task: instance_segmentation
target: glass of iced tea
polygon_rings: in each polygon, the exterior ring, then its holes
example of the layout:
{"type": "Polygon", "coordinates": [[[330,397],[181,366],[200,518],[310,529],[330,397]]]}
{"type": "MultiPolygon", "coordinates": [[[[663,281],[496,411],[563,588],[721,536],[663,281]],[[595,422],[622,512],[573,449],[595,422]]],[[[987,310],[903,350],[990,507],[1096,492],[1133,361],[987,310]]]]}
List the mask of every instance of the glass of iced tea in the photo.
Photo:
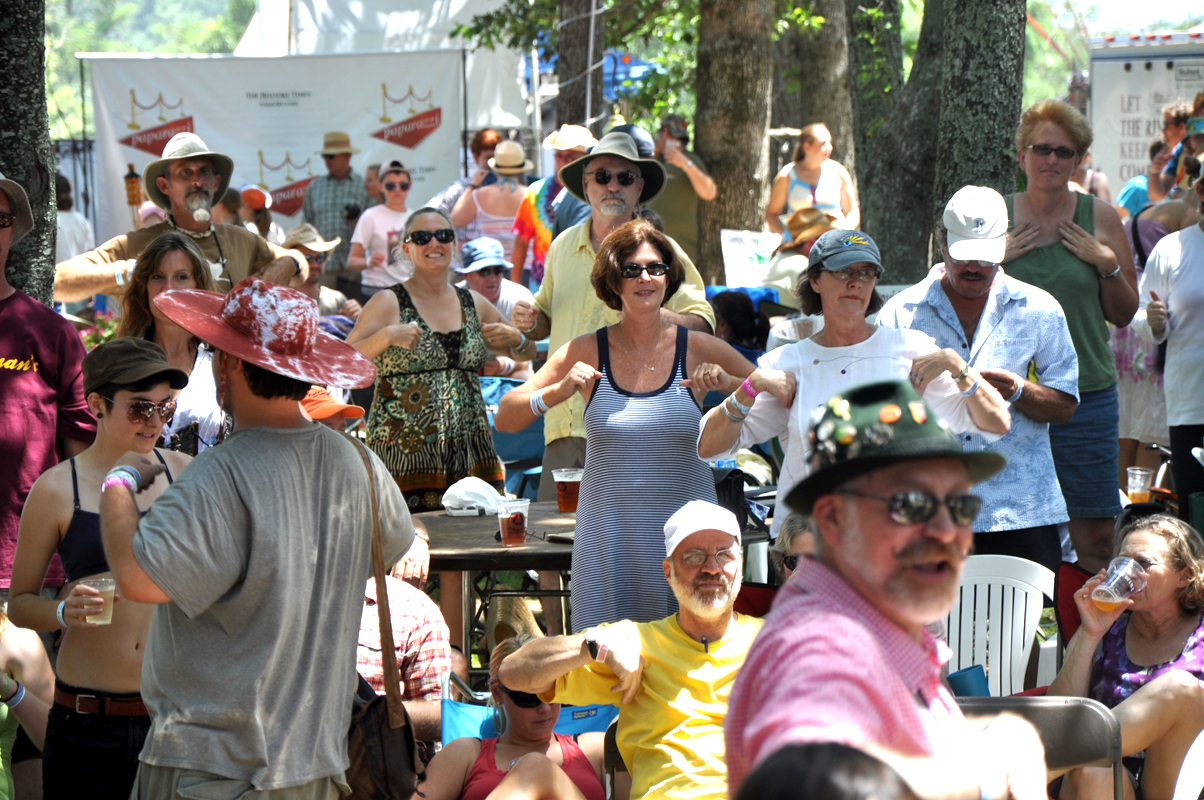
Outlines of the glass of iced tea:
{"type": "Polygon", "coordinates": [[[111,625],[115,591],[115,578],[89,578],[80,581],[81,584],[89,586],[98,590],[103,602],[100,614],[87,616],[87,621],[99,625],[111,625]]]}
{"type": "Polygon", "coordinates": [[[530,500],[526,499],[511,500],[507,499],[498,499],[497,510],[503,546],[508,547],[520,546],[524,544],[527,534],[527,522],[530,500]]]}
{"type": "Polygon", "coordinates": [[[1105,611],[1112,611],[1125,600],[1143,589],[1148,581],[1145,571],[1133,558],[1119,557],[1112,560],[1102,581],[1092,592],[1091,599],[1098,608],[1105,611]]]}
{"type": "Polygon", "coordinates": [[[556,485],[558,509],[561,513],[576,512],[578,501],[580,484],[584,469],[558,469],[551,472],[556,485]]]}

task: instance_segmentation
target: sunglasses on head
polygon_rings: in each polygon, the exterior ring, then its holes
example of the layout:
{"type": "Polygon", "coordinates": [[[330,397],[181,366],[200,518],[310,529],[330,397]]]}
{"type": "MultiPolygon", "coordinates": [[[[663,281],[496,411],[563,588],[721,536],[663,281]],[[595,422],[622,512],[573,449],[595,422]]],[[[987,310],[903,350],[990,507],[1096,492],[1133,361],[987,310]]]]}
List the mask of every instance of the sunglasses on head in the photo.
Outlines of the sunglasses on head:
{"type": "Polygon", "coordinates": [[[847,281],[855,277],[859,281],[865,283],[876,281],[880,274],[880,270],[872,267],[860,268],[847,267],[842,269],[828,271],[830,275],[839,281],[847,281]]]}
{"type": "Polygon", "coordinates": [[[1069,160],[1075,157],[1077,154],[1075,150],[1071,148],[1060,146],[1057,147],[1046,144],[1035,144],[1028,147],[1036,155],[1040,157],[1048,157],[1051,153],[1061,160],[1069,160]]]}
{"type": "Polygon", "coordinates": [[[384,188],[388,191],[400,190],[407,191],[411,188],[411,183],[407,182],[390,182],[392,181],[383,183],[384,188]]]}
{"type": "Polygon", "coordinates": [[[412,242],[420,246],[424,246],[430,243],[433,238],[441,243],[448,244],[455,240],[455,231],[450,228],[444,228],[433,232],[424,230],[414,231],[409,234],[405,237],[405,242],[412,242]]]}
{"type": "Polygon", "coordinates": [[[326,253],[319,253],[317,254],[306,254],[306,260],[310,263],[317,265],[322,265],[326,263],[328,256],[326,253]]]}
{"type": "Polygon", "coordinates": [[[503,275],[507,269],[504,266],[498,265],[481,268],[475,272],[482,276],[494,276],[503,275]]]}
{"type": "Polygon", "coordinates": [[[592,175],[594,181],[601,186],[608,186],[611,182],[616,176],[621,187],[631,187],[639,176],[635,173],[630,171],[623,171],[616,174],[604,169],[600,168],[591,173],[585,173],[592,175]]]}
{"type": "Polygon", "coordinates": [[[897,523],[904,525],[912,525],[926,522],[935,516],[940,505],[944,505],[948,508],[951,519],[956,526],[967,526],[972,524],[982,505],[982,498],[969,494],[950,495],[942,500],[931,493],[919,490],[900,491],[886,498],[873,496],[848,489],[840,489],[836,492],[887,503],[890,518],[897,523]]]}
{"type": "Polygon", "coordinates": [[[538,695],[509,689],[503,685],[500,686],[501,691],[507,695],[515,705],[521,708],[530,709],[539,707],[543,702],[538,695]]]}
{"type": "Polygon", "coordinates": [[[0,212],[0,229],[12,227],[15,223],[16,219],[16,215],[9,212],[0,212]]]}
{"type": "Polygon", "coordinates": [[[644,271],[648,272],[649,276],[662,276],[668,273],[669,266],[662,262],[653,262],[646,265],[641,265],[633,263],[625,264],[621,267],[621,276],[628,279],[639,278],[644,271]]]}
{"type": "Polygon", "coordinates": [[[126,409],[127,419],[132,424],[142,424],[151,422],[153,417],[157,412],[164,425],[170,423],[174,416],[177,404],[175,400],[167,400],[157,404],[146,400],[137,400],[127,405],[119,403],[111,398],[104,398],[114,405],[126,409]]]}

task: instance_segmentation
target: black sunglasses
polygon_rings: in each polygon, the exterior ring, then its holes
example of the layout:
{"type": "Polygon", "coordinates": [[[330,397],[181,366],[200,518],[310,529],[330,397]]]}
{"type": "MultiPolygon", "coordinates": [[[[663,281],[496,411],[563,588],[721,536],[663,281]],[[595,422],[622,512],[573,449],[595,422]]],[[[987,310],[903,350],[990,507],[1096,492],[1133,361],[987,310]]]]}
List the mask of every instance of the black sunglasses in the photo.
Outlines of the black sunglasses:
{"type": "Polygon", "coordinates": [[[494,266],[481,268],[475,271],[478,274],[482,276],[494,276],[503,275],[507,269],[503,266],[498,265],[494,266]]]}
{"type": "Polygon", "coordinates": [[[630,171],[623,171],[616,174],[612,173],[608,170],[600,168],[591,173],[585,173],[592,175],[595,182],[601,186],[608,186],[611,182],[616,176],[621,187],[631,187],[639,176],[635,173],[630,171]]]}
{"type": "Polygon", "coordinates": [[[328,256],[326,253],[319,253],[317,254],[306,254],[306,260],[310,263],[318,265],[321,265],[326,263],[328,256]]]}
{"type": "Polygon", "coordinates": [[[409,234],[405,237],[405,242],[412,242],[420,246],[426,246],[433,238],[442,243],[447,244],[453,242],[455,238],[455,231],[450,228],[445,228],[433,232],[424,230],[414,231],[409,234]]]}
{"type": "Polygon", "coordinates": [[[16,215],[9,212],[0,212],[0,229],[12,227],[15,223],[16,219],[16,215]]]}
{"type": "Polygon", "coordinates": [[[1061,160],[1069,160],[1078,155],[1074,149],[1060,146],[1056,147],[1046,144],[1035,144],[1029,146],[1033,153],[1040,157],[1048,157],[1051,153],[1061,160]]]}
{"type": "Polygon", "coordinates": [[[399,189],[403,191],[408,191],[411,187],[411,183],[407,182],[385,182],[383,185],[387,191],[393,191],[399,189]]]}
{"type": "Polygon", "coordinates": [[[934,517],[940,505],[946,505],[954,525],[965,526],[972,524],[982,505],[982,498],[972,494],[950,495],[943,500],[928,492],[917,490],[900,491],[887,498],[878,497],[847,489],[838,489],[837,493],[845,494],[887,503],[890,517],[895,522],[904,525],[912,525],[926,522],[934,517]]]}
{"type": "Polygon", "coordinates": [[[644,271],[647,271],[650,276],[662,276],[668,273],[669,266],[662,262],[654,262],[646,265],[641,265],[633,263],[625,264],[621,267],[621,277],[628,279],[639,278],[644,271]]]}
{"type": "Polygon", "coordinates": [[[797,569],[798,560],[799,556],[795,555],[786,555],[781,558],[783,566],[793,572],[797,569]]]}
{"type": "Polygon", "coordinates": [[[504,686],[499,684],[501,691],[507,695],[515,705],[521,708],[530,709],[537,708],[544,702],[538,695],[519,691],[511,690],[504,686]]]}
{"type": "Polygon", "coordinates": [[[114,405],[125,409],[127,413],[127,420],[133,424],[149,423],[157,412],[164,425],[170,423],[173,418],[177,405],[176,400],[167,400],[157,404],[146,400],[140,400],[134,401],[127,405],[119,403],[111,398],[105,398],[114,405]]]}

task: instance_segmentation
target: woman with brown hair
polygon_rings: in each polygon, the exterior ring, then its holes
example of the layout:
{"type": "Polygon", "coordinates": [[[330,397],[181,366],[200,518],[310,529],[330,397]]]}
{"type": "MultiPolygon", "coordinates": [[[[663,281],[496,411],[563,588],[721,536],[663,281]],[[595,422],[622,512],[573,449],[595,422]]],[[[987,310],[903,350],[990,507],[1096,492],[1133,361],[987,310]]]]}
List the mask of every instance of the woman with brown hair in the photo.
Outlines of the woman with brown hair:
{"type": "Polygon", "coordinates": [[[860,223],[860,214],[856,192],[851,176],[844,166],[830,158],[833,149],[831,133],[823,123],[813,123],[803,128],[799,135],[792,162],[783,167],[773,181],[765,215],[766,220],[773,231],[786,235],[784,220],[799,209],[813,207],[836,217],[833,228],[857,229],[860,223]]]}
{"type": "Polygon", "coordinates": [[[189,376],[188,383],[175,399],[177,404],[175,416],[163,428],[161,444],[168,449],[195,455],[224,438],[226,424],[224,415],[218,405],[212,367],[213,349],[165,317],[150,300],[163,291],[184,289],[215,290],[211,269],[200,250],[190,238],[179,232],[171,231],[156,238],[138,257],[134,271],[122,297],[123,317],[118,329],[118,337],[138,337],[154,342],[166,353],[169,363],[189,376]]]}
{"type": "Polygon", "coordinates": [[[549,409],[580,392],[587,403],[585,417],[588,444],[580,490],[572,565],[572,605],[574,630],[619,620],[654,621],[677,611],[677,602],[663,574],[664,548],[661,532],[667,519],[688,500],[717,500],[711,469],[694,451],[703,398],[708,390],[733,391],[753,366],[723,340],[664,321],[660,310],[684,281],[685,272],[668,239],[647,221],[639,218],[616,229],[601,244],[590,276],[599,299],[622,314],[620,323],[574,339],[557,351],[532,379],[503,396],[494,424],[502,431],[520,430],[549,409]]]}

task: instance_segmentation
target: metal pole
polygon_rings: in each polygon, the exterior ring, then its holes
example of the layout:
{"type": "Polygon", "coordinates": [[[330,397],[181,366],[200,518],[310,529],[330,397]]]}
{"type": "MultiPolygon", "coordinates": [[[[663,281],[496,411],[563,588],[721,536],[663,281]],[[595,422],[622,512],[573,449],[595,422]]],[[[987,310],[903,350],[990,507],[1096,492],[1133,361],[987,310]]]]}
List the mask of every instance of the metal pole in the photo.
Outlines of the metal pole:
{"type": "Polygon", "coordinates": [[[538,177],[543,177],[543,166],[542,149],[539,149],[543,138],[542,125],[542,113],[540,93],[540,86],[541,82],[539,68],[538,50],[533,48],[530,55],[532,74],[533,122],[537,151],[541,155],[536,161],[536,173],[538,177]]]}
{"type": "MultiPolygon", "coordinates": [[[[462,153],[469,147],[468,130],[467,65],[467,53],[465,48],[461,48],[462,64],[462,80],[461,84],[462,98],[462,153]]],[[[463,177],[469,177],[469,168],[467,157],[464,162],[464,173],[463,177]]]]}
{"type": "Polygon", "coordinates": [[[589,38],[587,48],[585,115],[584,125],[588,128],[592,115],[592,75],[594,63],[594,42],[596,11],[596,0],[591,0],[591,6],[589,20],[589,38]]]}

